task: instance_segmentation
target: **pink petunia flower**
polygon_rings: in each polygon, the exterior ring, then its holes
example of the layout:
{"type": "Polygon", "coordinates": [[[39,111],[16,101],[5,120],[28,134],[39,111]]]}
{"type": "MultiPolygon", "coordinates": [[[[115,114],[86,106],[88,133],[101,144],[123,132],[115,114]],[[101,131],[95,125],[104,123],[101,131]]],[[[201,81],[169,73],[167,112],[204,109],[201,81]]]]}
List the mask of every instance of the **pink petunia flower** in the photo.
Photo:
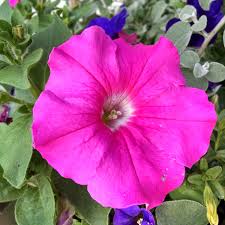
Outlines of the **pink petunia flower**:
{"type": "Polygon", "coordinates": [[[92,197],[104,206],[109,206],[115,208],[124,208],[131,205],[146,203],[151,207],[159,205],[168,193],[178,187],[183,182],[185,171],[185,166],[190,167],[205,154],[209,145],[211,134],[216,122],[216,115],[213,104],[209,102],[207,96],[204,91],[193,88],[185,87],[185,82],[179,67],[179,56],[177,50],[169,40],[163,37],[154,45],[130,45],[122,39],[112,40],[101,28],[94,26],[87,29],[80,35],[75,35],[59,47],[53,49],[49,59],[50,77],[46,86],[36,103],[33,112],[34,116],[33,125],[33,138],[34,146],[48,162],[53,167],[63,176],[83,185],[88,185],[88,190],[92,197]]]}
{"type": "Polygon", "coordinates": [[[14,6],[15,8],[17,4],[20,3],[20,0],[9,0],[9,3],[10,7],[14,8],[14,6]]]}

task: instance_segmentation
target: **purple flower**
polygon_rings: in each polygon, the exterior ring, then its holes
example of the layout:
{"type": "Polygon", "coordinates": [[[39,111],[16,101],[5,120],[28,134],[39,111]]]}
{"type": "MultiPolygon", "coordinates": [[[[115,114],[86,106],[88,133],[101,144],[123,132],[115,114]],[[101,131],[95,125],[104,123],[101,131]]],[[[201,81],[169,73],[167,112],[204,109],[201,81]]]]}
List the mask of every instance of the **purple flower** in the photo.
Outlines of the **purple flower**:
{"type": "MultiPolygon", "coordinates": [[[[205,30],[207,33],[211,32],[220,21],[224,15],[223,14],[221,10],[223,4],[223,0],[215,0],[211,3],[210,7],[211,8],[207,11],[203,9],[202,8],[199,3],[199,0],[187,0],[187,4],[195,7],[197,11],[197,16],[199,19],[202,15],[206,15],[207,17],[207,26],[205,30]]],[[[198,47],[200,47],[204,41],[204,37],[202,35],[198,34],[193,34],[189,44],[189,46],[198,47]]],[[[181,20],[177,18],[173,18],[167,23],[166,27],[166,31],[174,24],[180,21],[181,20]]],[[[216,39],[217,36],[216,36],[212,39],[211,43],[214,43],[216,39]]]]}
{"type": "Polygon", "coordinates": [[[105,30],[106,34],[107,34],[113,39],[117,38],[119,34],[122,30],[125,25],[126,21],[126,19],[128,15],[127,11],[125,7],[123,7],[121,11],[116,15],[109,19],[105,17],[101,17],[92,19],[87,26],[88,27],[94,26],[95,25],[99,26],[105,30]]]}
{"type": "Polygon", "coordinates": [[[10,108],[6,105],[0,105],[0,123],[3,122],[7,122],[9,115],[10,108]]]}
{"type": "Polygon", "coordinates": [[[155,225],[154,217],[153,216],[150,211],[147,211],[147,210],[143,208],[139,208],[139,206],[133,206],[123,209],[115,209],[115,214],[113,220],[113,225],[139,225],[137,224],[144,225],[155,225]]]}

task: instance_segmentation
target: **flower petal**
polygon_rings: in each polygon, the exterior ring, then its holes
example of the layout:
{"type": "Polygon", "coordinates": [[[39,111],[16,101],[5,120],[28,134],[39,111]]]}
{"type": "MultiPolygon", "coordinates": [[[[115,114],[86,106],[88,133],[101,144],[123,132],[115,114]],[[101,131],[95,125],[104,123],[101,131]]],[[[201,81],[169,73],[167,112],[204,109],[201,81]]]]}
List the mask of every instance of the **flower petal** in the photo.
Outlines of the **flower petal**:
{"type": "Polygon", "coordinates": [[[119,32],[121,32],[126,23],[126,19],[128,15],[127,11],[125,7],[124,6],[120,13],[119,13],[111,18],[113,19],[109,19],[105,17],[101,17],[92,19],[89,23],[87,27],[95,26],[96,25],[104,29],[106,33],[107,34],[112,38],[117,38],[119,32]]]}
{"type": "Polygon", "coordinates": [[[104,159],[99,165],[96,171],[96,176],[88,183],[88,190],[93,198],[106,207],[111,206],[115,208],[122,208],[127,207],[130,205],[136,205],[148,203],[151,208],[161,204],[167,194],[183,183],[182,182],[184,177],[184,167],[176,163],[170,156],[167,150],[161,151],[155,147],[155,144],[150,142],[141,130],[131,127],[125,128],[121,128],[119,132],[115,133],[109,149],[105,152],[104,159]],[[100,190],[96,187],[101,187],[101,190],[100,190]]]}
{"type": "Polygon", "coordinates": [[[50,68],[51,75],[45,88],[54,92],[58,96],[62,97],[69,96],[73,96],[73,93],[77,95],[81,94],[85,92],[90,95],[89,91],[97,89],[97,91],[105,95],[110,93],[117,80],[118,82],[118,75],[119,71],[115,55],[116,50],[116,46],[111,39],[107,36],[102,28],[94,26],[87,29],[80,35],[75,35],[63,44],[53,50],[48,63],[50,68]],[[82,93],[78,92],[82,91],[82,93]]]}
{"type": "Polygon", "coordinates": [[[120,39],[114,40],[118,47],[117,52],[117,56],[119,64],[121,77],[120,80],[120,85],[124,86],[122,89],[129,94],[131,98],[137,95],[142,96],[142,102],[145,98],[145,95],[151,93],[153,96],[158,94],[170,87],[176,85],[174,86],[184,85],[185,81],[183,76],[180,70],[180,58],[176,47],[172,43],[171,41],[164,37],[161,37],[159,41],[155,45],[151,45],[147,46],[142,44],[139,44],[134,46],[127,44],[124,40],[120,39]]]}
{"type": "Polygon", "coordinates": [[[204,91],[195,88],[177,87],[162,93],[158,97],[152,98],[151,95],[146,96],[146,101],[142,102],[137,97],[135,106],[137,110],[135,114],[137,115],[133,120],[135,124],[146,128],[144,132],[150,139],[159,148],[167,149],[170,153],[171,157],[174,157],[179,164],[190,167],[202,157],[206,152],[209,146],[211,133],[216,123],[217,116],[213,104],[208,101],[207,96],[204,91]]]}
{"type": "Polygon", "coordinates": [[[143,208],[141,209],[143,216],[143,221],[142,225],[144,224],[149,225],[155,225],[155,221],[153,216],[151,212],[143,208]]]}
{"type": "Polygon", "coordinates": [[[223,17],[225,15],[221,12],[216,15],[214,16],[208,16],[207,18],[208,20],[206,29],[205,29],[208,33],[212,31],[220,21],[223,17]]]}
{"type": "Polygon", "coordinates": [[[34,119],[33,126],[32,126],[34,146],[48,162],[51,166],[57,170],[62,176],[70,178],[81,184],[86,184],[90,177],[94,175],[96,168],[100,161],[108,143],[104,141],[110,134],[109,130],[99,122],[99,117],[93,112],[85,112],[84,107],[81,101],[71,103],[66,102],[60,99],[50,91],[44,91],[36,103],[33,111],[34,119]]]}
{"type": "Polygon", "coordinates": [[[10,7],[15,8],[13,7],[17,7],[15,6],[21,1],[19,0],[9,0],[9,3],[10,7]]]}
{"type": "Polygon", "coordinates": [[[138,216],[141,210],[140,209],[138,206],[133,206],[123,209],[115,209],[115,214],[113,218],[113,225],[132,225],[137,221],[135,221],[137,216],[138,216]]]}

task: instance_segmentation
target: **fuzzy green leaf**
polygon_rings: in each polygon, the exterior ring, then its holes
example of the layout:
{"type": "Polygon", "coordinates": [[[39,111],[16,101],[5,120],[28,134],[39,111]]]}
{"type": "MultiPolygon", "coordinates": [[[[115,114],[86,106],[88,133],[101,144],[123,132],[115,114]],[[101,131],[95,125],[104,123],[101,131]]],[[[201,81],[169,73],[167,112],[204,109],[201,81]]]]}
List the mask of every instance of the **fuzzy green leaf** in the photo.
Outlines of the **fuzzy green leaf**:
{"type": "Polygon", "coordinates": [[[15,87],[21,89],[27,89],[31,86],[30,85],[28,78],[28,74],[32,66],[38,62],[41,58],[43,51],[42,49],[38,49],[34,51],[31,54],[27,55],[21,65],[13,65],[7,66],[0,70],[0,83],[14,86],[15,87]]]}
{"type": "Polygon", "coordinates": [[[189,50],[186,51],[185,50],[181,56],[181,64],[183,67],[193,69],[195,65],[195,64],[200,62],[200,59],[197,53],[193,51],[189,50]]]}
{"type": "Polygon", "coordinates": [[[207,25],[207,18],[204,14],[203,16],[201,16],[197,22],[193,25],[192,26],[192,30],[196,32],[199,32],[205,30],[205,29],[207,25]]]}
{"type": "Polygon", "coordinates": [[[168,31],[166,35],[170,40],[172,40],[175,45],[178,49],[180,54],[185,50],[188,45],[191,38],[192,32],[193,32],[190,25],[187,23],[183,22],[179,22],[175,24],[168,30],[168,31]]]}
{"type": "Polygon", "coordinates": [[[206,209],[204,206],[197,202],[188,200],[181,200],[177,201],[173,201],[165,202],[160,206],[156,209],[156,213],[157,223],[159,225],[192,225],[190,224],[199,225],[207,225],[208,223],[206,216],[206,209]]]}
{"type": "Polygon", "coordinates": [[[168,6],[166,2],[163,0],[159,1],[158,1],[153,5],[151,13],[151,20],[154,22],[152,23],[157,23],[161,18],[163,14],[168,6]]]}
{"type": "Polygon", "coordinates": [[[210,4],[214,1],[216,0],[199,0],[200,6],[205,10],[209,10],[210,8],[210,4]]]}
{"type": "Polygon", "coordinates": [[[13,187],[2,177],[0,177],[0,203],[4,202],[8,202],[13,201],[17,199],[23,194],[24,190],[24,188],[18,189],[17,189],[13,187]]]}
{"type": "Polygon", "coordinates": [[[219,122],[218,129],[218,134],[215,146],[216,150],[223,149],[225,149],[225,118],[223,119],[219,122]]]}
{"type": "Polygon", "coordinates": [[[0,126],[0,156],[1,154],[0,160],[0,164],[3,169],[3,177],[13,186],[17,188],[21,186],[24,181],[29,162],[30,162],[32,151],[31,125],[32,119],[30,115],[25,115],[15,119],[9,126],[2,124],[0,126]]]}
{"type": "Polygon", "coordinates": [[[202,204],[203,202],[203,193],[198,190],[197,190],[192,187],[194,186],[187,183],[189,182],[184,182],[184,184],[182,186],[170,193],[170,197],[174,200],[180,200],[184,199],[191,200],[198,202],[202,204]]]}
{"type": "Polygon", "coordinates": [[[30,181],[35,185],[33,186],[29,186],[25,191],[23,195],[20,199],[17,200],[16,205],[15,211],[16,219],[18,225],[54,225],[55,203],[53,191],[51,187],[51,185],[47,177],[41,176],[36,176],[30,181]]]}
{"type": "Polygon", "coordinates": [[[6,0],[0,5],[0,19],[4,20],[10,23],[11,23],[11,18],[13,11],[9,5],[8,1],[6,0]]]}
{"type": "Polygon", "coordinates": [[[53,48],[61,44],[67,40],[71,35],[71,33],[67,26],[65,25],[59,17],[55,16],[52,23],[44,30],[34,35],[32,39],[32,43],[30,47],[29,46],[29,51],[33,51],[39,48],[43,48],[44,52],[42,59],[30,72],[30,77],[34,83],[38,88],[40,91],[44,89],[45,84],[48,79],[49,72],[47,64],[47,61],[50,53],[53,48]]]}
{"type": "Polygon", "coordinates": [[[225,80],[225,66],[221,64],[216,62],[212,62],[211,64],[210,62],[210,66],[208,74],[206,76],[207,79],[212,82],[220,82],[224,80],[225,80]]]}

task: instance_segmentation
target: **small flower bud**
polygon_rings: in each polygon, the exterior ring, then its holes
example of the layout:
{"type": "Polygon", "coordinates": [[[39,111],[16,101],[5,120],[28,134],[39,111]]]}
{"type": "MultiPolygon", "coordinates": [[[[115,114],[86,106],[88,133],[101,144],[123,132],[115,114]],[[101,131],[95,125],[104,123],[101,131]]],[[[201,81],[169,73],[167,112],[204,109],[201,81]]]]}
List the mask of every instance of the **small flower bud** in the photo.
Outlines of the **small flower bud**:
{"type": "Polygon", "coordinates": [[[24,35],[25,31],[23,26],[22,25],[18,25],[12,28],[13,29],[12,32],[13,30],[13,35],[18,39],[23,40],[24,39],[24,35]]]}
{"type": "Polygon", "coordinates": [[[207,183],[204,190],[204,202],[207,209],[207,217],[210,224],[211,225],[217,225],[219,224],[219,220],[217,212],[217,200],[211,189],[207,183]]]}
{"type": "Polygon", "coordinates": [[[202,171],[206,171],[208,168],[208,163],[206,159],[204,158],[203,157],[200,161],[200,170],[202,171]]]}

